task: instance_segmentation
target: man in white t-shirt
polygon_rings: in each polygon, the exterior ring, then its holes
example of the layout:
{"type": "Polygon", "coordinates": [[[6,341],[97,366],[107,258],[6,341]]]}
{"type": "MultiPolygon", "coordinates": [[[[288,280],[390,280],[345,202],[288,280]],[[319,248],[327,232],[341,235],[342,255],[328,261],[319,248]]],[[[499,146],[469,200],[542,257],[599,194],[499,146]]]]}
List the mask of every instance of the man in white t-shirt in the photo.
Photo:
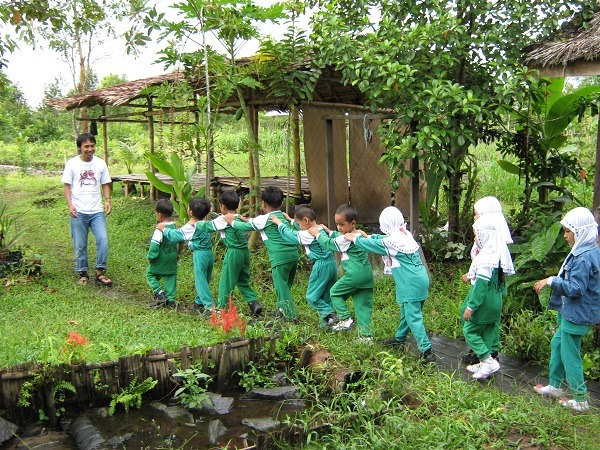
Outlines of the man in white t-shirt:
{"type": "Polygon", "coordinates": [[[94,155],[96,142],[94,134],[84,133],[77,137],[78,155],[67,161],[61,180],[64,185],[64,194],[69,208],[71,232],[73,240],[75,256],[75,270],[79,276],[79,284],[85,285],[89,282],[87,245],[90,229],[95,237],[97,249],[95,269],[97,283],[104,286],[109,286],[113,283],[105,274],[107,267],[108,241],[106,218],[111,212],[111,180],[106,163],[94,155]],[[102,201],[102,194],[104,198],[104,207],[102,201]]]}

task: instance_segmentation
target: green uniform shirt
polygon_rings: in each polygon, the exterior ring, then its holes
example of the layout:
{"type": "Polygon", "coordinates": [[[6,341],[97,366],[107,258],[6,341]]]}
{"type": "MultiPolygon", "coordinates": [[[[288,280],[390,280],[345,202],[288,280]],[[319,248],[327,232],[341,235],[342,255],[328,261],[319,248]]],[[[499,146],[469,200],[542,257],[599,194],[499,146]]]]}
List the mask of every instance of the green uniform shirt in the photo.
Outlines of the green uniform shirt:
{"type": "Polygon", "coordinates": [[[208,250],[212,251],[212,243],[210,238],[210,234],[201,230],[196,228],[196,226],[187,223],[178,229],[165,229],[163,233],[168,239],[174,242],[186,242],[191,251],[202,250],[208,250]]]}
{"type": "Polygon", "coordinates": [[[297,262],[299,258],[297,245],[285,242],[276,225],[270,220],[270,216],[273,214],[285,223],[289,223],[280,211],[275,211],[258,216],[246,222],[236,219],[231,226],[237,230],[248,231],[259,231],[262,239],[268,251],[271,267],[274,267],[292,262],[297,262]]]}
{"type": "Polygon", "coordinates": [[[244,250],[248,248],[247,232],[230,226],[229,227],[223,216],[219,216],[211,221],[202,221],[196,222],[196,229],[209,233],[218,231],[223,242],[226,247],[234,249],[244,250]]]}
{"type": "Polygon", "coordinates": [[[338,231],[332,231],[329,237],[325,234],[320,234],[317,238],[320,245],[326,249],[341,253],[341,263],[346,275],[354,276],[362,278],[366,275],[367,281],[370,277],[370,282],[361,287],[366,288],[373,287],[372,267],[368,258],[368,252],[354,244],[353,242],[346,239],[345,236],[338,231]]]}
{"type": "MultiPolygon", "coordinates": [[[[278,229],[282,236],[285,242],[292,244],[299,244],[303,246],[309,259],[314,261],[321,260],[333,260],[333,252],[324,248],[318,243],[317,239],[308,232],[308,230],[295,230],[283,223],[278,226],[278,229]]],[[[326,232],[321,227],[320,234],[327,236],[326,232]]]]}
{"type": "Polygon", "coordinates": [[[370,238],[365,238],[359,235],[354,242],[357,246],[375,254],[381,255],[390,259],[388,263],[395,281],[396,287],[396,294],[397,300],[402,302],[423,301],[427,299],[430,281],[425,267],[418,251],[413,253],[403,253],[387,243],[385,236],[379,235],[375,235],[370,238]]]}
{"type": "MultiPolygon", "coordinates": [[[[158,230],[155,230],[152,236],[147,254],[147,258],[150,264],[147,272],[156,275],[172,275],[177,273],[177,269],[178,247],[177,243],[167,238],[164,233],[158,230]]],[[[167,222],[167,230],[175,230],[175,224],[172,222],[167,222]]]]}
{"type": "Polygon", "coordinates": [[[471,322],[483,324],[496,322],[501,319],[502,303],[502,299],[506,293],[506,283],[498,287],[498,268],[493,268],[484,267],[477,269],[474,285],[472,284],[468,294],[461,308],[461,316],[465,308],[468,307],[473,311],[471,322]]]}

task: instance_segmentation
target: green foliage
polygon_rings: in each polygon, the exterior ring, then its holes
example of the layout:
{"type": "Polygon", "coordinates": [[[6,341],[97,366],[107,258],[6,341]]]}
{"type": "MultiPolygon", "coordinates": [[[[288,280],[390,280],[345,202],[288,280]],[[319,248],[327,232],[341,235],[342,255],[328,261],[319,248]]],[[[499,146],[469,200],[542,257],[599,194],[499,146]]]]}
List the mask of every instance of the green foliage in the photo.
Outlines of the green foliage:
{"type": "Polygon", "coordinates": [[[194,366],[173,375],[177,378],[181,380],[181,386],[175,391],[174,398],[179,399],[182,404],[190,408],[201,408],[203,402],[209,399],[207,392],[207,387],[212,381],[211,376],[203,373],[201,366],[194,366]]]}
{"type": "Polygon", "coordinates": [[[538,313],[525,309],[525,310],[514,312],[508,317],[502,333],[503,339],[501,347],[501,351],[523,360],[532,361],[545,365],[549,359],[550,353],[550,340],[556,326],[556,314],[554,311],[546,310],[542,313],[538,313]]]}
{"type": "Polygon", "coordinates": [[[9,252],[13,249],[18,239],[26,230],[17,226],[17,221],[16,217],[9,213],[7,206],[0,197],[0,255],[7,256],[9,252]]]}
{"type": "Polygon", "coordinates": [[[117,394],[112,394],[108,410],[108,413],[111,417],[115,412],[116,407],[120,404],[124,407],[126,413],[130,411],[128,410],[132,407],[140,408],[142,403],[142,395],[154,388],[158,381],[149,377],[139,383],[137,382],[137,378],[134,378],[126,388],[121,390],[121,392],[117,394]]]}
{"type": "Polygon", "coordinates": [[[187,209],[188,211],[189,202],[193,195],[192,179],[197,170],[197,166],[193,166],[185,170],[182,160],[176,153],[171,153],[170,162],[154,154],[148,153],[146,155],[150,160],[153,166],[160,172],[171,177],[174,184],[168,184],[159,179],[154,173],[147,171],[146,174],[149,180],[154,187],[163,192],[173,194],[175,202],[174,207],[181,221],[189,220],[187,209]]]}
{"type": "Polygon", "coordinates": [[[236,373],[240,376],[239,385],[244,388],[247,392],[255,388],[260,387],[268,388],[277,386],[277,383],[273,379],[276,369],[272,361],[268,361],[265,363],[256,364],[250,360],[245,366],[243,370],[236,373]]]}

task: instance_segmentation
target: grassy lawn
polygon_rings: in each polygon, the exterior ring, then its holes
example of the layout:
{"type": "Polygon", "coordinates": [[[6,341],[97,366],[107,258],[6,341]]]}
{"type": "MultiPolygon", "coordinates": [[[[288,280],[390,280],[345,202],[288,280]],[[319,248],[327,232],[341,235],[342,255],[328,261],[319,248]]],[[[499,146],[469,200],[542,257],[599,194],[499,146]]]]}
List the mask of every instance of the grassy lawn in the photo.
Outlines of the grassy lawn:
{"type": "MultiPolygon", "coordinates": [[[[19,242],[28,254],[37,253],[43,258],[43,274],[34,281],[11,277],[0,289],[0,315],[3,331],[0,340],[0,367],[7,367],[27,361],[44,361],[74,331],[89,338],[90,344],[86,357],[87,363],[113,360],[120,356],[159,347],[175,352],[183,345],[206,345],[222,340],[224,336],[214,331],[206,320],[188,311],[195,295],[190,254],[184,254],[180,260],[178,290],[179,310],[152,310],[147,307],[152,297],[145,278],[147,245],[155,222],[150,200],[123,197],[118,191],[114,194],[113,213],[109,218],[109,274],[115,287],[78,286],[73,271],[73,260],[67,210],[58,176],[28,176],[15,173],[0,178],[2,197],[25,231],[19,242]]],[[[319,417],[334,423],[332,433],[307,444],[307,448],[464,448],[499,448],[510,447],[594,449],[600,441],[600,416],[594,408],[587,414],[573,414],[550,402],[529,396],[504,394],[493,388],[463,381],[456,375],[421,366],[411,354],[400,356],[381,353],[382,347],[357,343],[354,333],[329,334],[318,329],[318,319],[304,299],[309,270],[301,266],[293,291],[301,324],[284,329],[282,338],[301,346],[307,342],[332,350],[338,365],[355,368],[367,375],[356,392],[344,392],[325,402],[317,376],[306,373],[296,375],[307,399],[314,400],[311,418],[319,417]],[[390,394],[387,399],[373,394],[383,390],[390,394]]],[[[431,265],[433,281],[425,312],[427,330],[454,336],[461,335],[457,310],[468,288],[459,281],[464,265],[431,265]]],[[[397,309],[392,278],[376,275],[373,333],[378,339],[392,335],[397,325],[397,309]]],[[[269,312],[274,310],[276,301],[270,280],[269,266],[264,248],[252,253],[252,277],[261,302],[269,312]]],[[[223,248],[215,244],[216,264],[212,286],[216,294],[223,248]]],[[[248,324],[247,335],[254,336],[268,333],[263,321],[248,324]]],[[[247,314],[247,308],[238,300],[239,311],[247,314]]]]}

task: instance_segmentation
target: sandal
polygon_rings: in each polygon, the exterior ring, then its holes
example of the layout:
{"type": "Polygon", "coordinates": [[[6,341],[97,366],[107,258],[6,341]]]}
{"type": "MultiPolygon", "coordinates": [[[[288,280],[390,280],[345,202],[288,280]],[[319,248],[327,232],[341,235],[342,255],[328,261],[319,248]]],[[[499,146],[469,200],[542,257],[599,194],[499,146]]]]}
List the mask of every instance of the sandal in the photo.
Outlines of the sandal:
{"type": "Polygon", "coordinates": [[[78,285],[85,286],[88,284],[89,280],[89,276],[87,272],[82,272],[80,273],[79,274],[80,278],[79,279],[77,282],[78,285]]]}
{"type": "Polygon", "coordinates": [[[96,281],[99,285],[108,287],[112,286],[112,280],[110,280],[103,272],[102,274],[96,275],[96,281]]]}

